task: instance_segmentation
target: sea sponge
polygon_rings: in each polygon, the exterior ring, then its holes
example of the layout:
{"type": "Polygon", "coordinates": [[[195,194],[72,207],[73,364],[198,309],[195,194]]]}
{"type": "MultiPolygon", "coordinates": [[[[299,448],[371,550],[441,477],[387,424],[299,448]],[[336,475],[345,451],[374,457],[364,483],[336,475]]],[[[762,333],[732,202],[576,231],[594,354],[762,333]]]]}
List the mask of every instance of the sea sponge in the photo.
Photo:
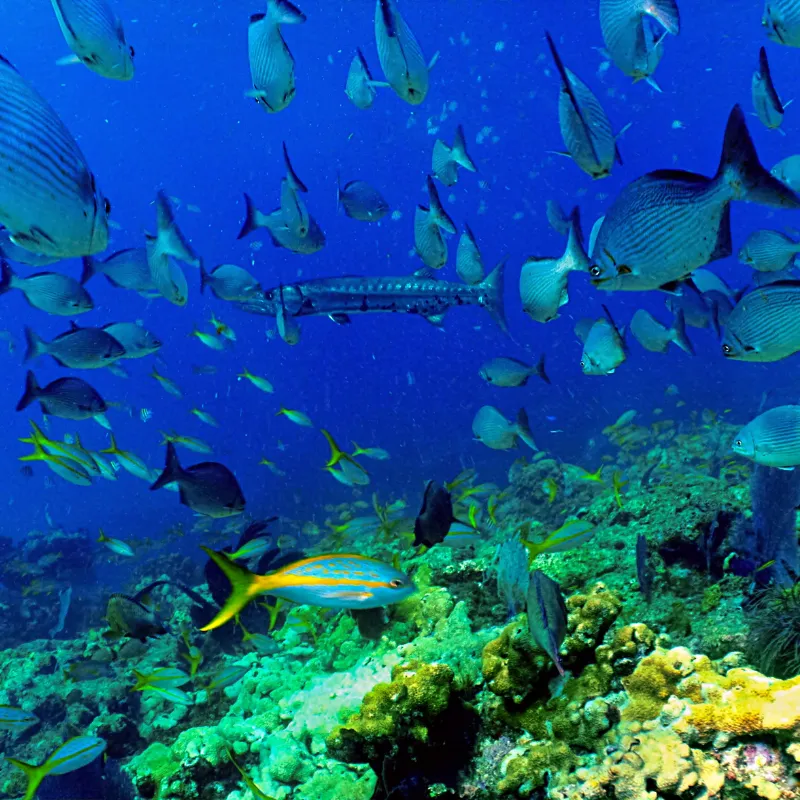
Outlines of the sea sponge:
{"type": "Polygon", "coordinates": [[[523,797],[530,797],[532,793],[546,785],[548,774],[558,771],[568,771],[576,765],[577,759],[565,744],[558,742],[534,742],[523,750],[516,748],[505,761],[502,768],[503,777],[497,785],[497,790],[500,795],[513,794],[523,797]]]}
{"type": "Polygon", "coordinates": [[[679,647],[669,650],[659,649],[641,661],[632,674],[622,679],[622,683],[629,697],[629,701],[622,711],[622,719],[630,721],[634,720],[641,721],[655,719],[670,696],[675,693],[679,682],[694,671],[693,656],[686,648],[679,647]]]}
{"type": "Polygon", "coordinates": [[[525,617],[520,616],[504,628],[498,637],[489,642],[483,649],[482,660],[482,673],[488,689],[492,692],[513,704],[523,704],[534,689],[541,690],[542,678],[548,670],[550,659],[535,645],[528,632],[525,617]]]}
{"type": "Polygon", "coordinates": [[[621,611],[622,601],[618,595],[608,590],[604,583],[596,583],[588,593],[572,595],[566,601],[568,612],[567,635],[562,649],[566,650],[564,661],[567,668],[585,663],[588,654],[593,653],[621,611]]]}

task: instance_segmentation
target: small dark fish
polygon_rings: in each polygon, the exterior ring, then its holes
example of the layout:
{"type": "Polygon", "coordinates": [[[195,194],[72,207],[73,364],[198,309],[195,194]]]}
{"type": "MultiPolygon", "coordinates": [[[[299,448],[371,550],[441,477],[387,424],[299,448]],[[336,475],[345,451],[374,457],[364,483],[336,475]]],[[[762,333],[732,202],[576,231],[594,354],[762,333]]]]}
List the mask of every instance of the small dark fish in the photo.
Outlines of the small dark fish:
{"type": "Polygon", "coordinates": [[[455,520],[453,513],[452,499],[449,491],[429,480],[426,486],[421,509],[415,520],[414,530],[415,536],[413,543],[414,546],[424,545],[430,547],[442,542],[446,537],[451,525],[455,520]]]}
{"type": "Polygon", "coordinates": [[[570,231],[570,218],[556,201],[552,200],[548,200],[546,204],[546,213],[549,224],[559,235],[567,236],[570,231]]]}
{"type": "Polygon", "coordinates": [[[33,402],[38,401],[44,414],[55,416],[76,421],[88,419],[101,415],[107,410],[107,404],[95,389],[89,384],[81,379],[71,377],[57,379],[41,389],[32,371],[27,371],[25,391],[16,408],[17,411],[23,410],[33,402]]]}
{"type": "Polygon", "coordinates": [[[784,116],[784,107],[774,86],[765,48],[761,46],[759,56],[759,65],[752,79],[752,100],[757,115],[761,122],[769,129],[776,129],[780,127],[784,116]]]}
{"type": "Polygon", "coordinates": [[[649,564],[648,553],[648,544],[646,536],[640,532],[637,536],[636,547],[636,567],[638,583],[640,591],[644,596],[648,603],[651,597],[653,584],[653,575],[649,564]]]}
{"type": "Polygon", "coordinates": [[[527,615],[529,631],[536,644],[551,658],[561,676],[565,674],[559,653],[560,648],[566,635],[568,612],[559,584],[550,578],[540,570],[534,570],[530,575],[527,594],[527,615]]]}
{"type": "Polygon", "coordinates": [[[337,206],[340,204],[347,216],[360,221],[371,222],[377,221],[384,217],[390,209],[388,204],[379,191],[364,181],[355,180],[347,183],[342,187],[339,181],[337,189],[337,206]]]}
{"type": "Polygon", "coordinates": [[[372,76],[365,58],[359,47],[351,63],[346,82],[345,94],[357,108],[364,110],[370,108],[377,93],[372,76]]]}
{"type": "Polygon", "coordinates": [[[795,0],[767,0],[761,25],[766,28],[767,35],[771,40],[787,46],[800,47],[800,4],[795,0]]]}
{"type": "Polygon", "coordinates": [[[184,469],[180,463],[173,442],[168,442],[165,469],[151,486],[150,490],[157,490],[170,483],[177,483],[179,488],[180,502],[200,514],[216,518],[222,518],[240,514],[245,510],[245,500],[242,491],[233,473],[224,465],[214,462],[203,462],[184,469]]]}
{"type": "Polygon", "coordinates": [[[680,282],[676,285],[673,292],[665,300],[666,307],[673,315],[683,312],[685,324],[700,329],[706,329],[712,322],[712,310],[705,297],[697,288],[691,279],[680,282]]]}
{"type": "Polygon", "coordinates": [[[20,474],[24,477],[29,478],[33,478],[34,474],[33,468],[29,465],[25,465],[20,468],[20,474]]]}
{"type": "Polygon", "coordinates": [[[452,148],[438,138],[434,145],[432,157],[432,171],[434,176],[446,186],[452,186],[456,184],[458,177],[458,170],[459,166],[471,172],[477,172],[477,167],[467,151],[466,140],[462,124],[458,124],[452,148]]]}
{"type": "Polygon", "coordinates": [[[130,290],[143,294],[149,294],[157,291],[152,279],[150,267],[147,258],[147,251],[144,247],[121,250],[109,256],[102,261],[89,256],[83,257],[83,270],[80,283],[83,285],[95,275],[100,274],[104,275],[110,284],[116,287],[130,290]]]}
{"type": "Polygon", "coordinates": [[[714,178],[676,170],[660,170],[648,174],[627,185],[618,196],[607,213],[597,234],[590,271],[595,285],[608,291],[631,290],[670,289],[696,269],[732,253],[730,203],[735,200],[791,209],[800,208],[800,197],[766,171],[760,163],[741,109],[737,104],[732,110],[726,127],[720,163],[714,178]]]}
{"type": "MultiPolygon", "coordinates": [[[[800,155],[793,155],[784,159],[775,165],[770,172],[775,177],[791,189],[796,192],[800,191],[800,155]]],[[[11,256],[7,256],[13,260],[15,259],[11,256]]]]}
{"type": "Polygon", "coordinates": [[[248,30],[248,51],[253,89],[246,93],[268,112],[275,113],[285,109],[292,101],[296,93],[294,69],[295,60],[282,35],[281,24],[302,24],[307,20],[302,11],[287,0],[267,0],[267,12],[251,15],[248,30]]]}
{"type": "Polygon", "coordinates": [[[73,662],[64,668],[63,673],[66,680],[81,682],[112,677],[114,673],[111,663],[90,659],[85,659],[73,662]]]}
{"type": "Polygon", "coordinates": [[[43,355],[49,355],[61,366],[77,369],[94,369],[106,367],[125,355],[125,347],[110,333],[100,328],[81,328],[73,323],[72,327],[48,343],[29,328],[25,327],[26,350],[24,360],[28,361],[43,355]]]}
{"type": "Polygon", "coordinates": [[[136,639],[145,643],[148,639],[167,634],[167,629],[157,617],[154,611],[143,603],[140,599],[146,595],[142,591],[133,596],[122,594],[112,594],[109,599],[106,611],[106,620],[110,629],[104,635],[105,639],[114,640],[123,638],[136,639]]]}

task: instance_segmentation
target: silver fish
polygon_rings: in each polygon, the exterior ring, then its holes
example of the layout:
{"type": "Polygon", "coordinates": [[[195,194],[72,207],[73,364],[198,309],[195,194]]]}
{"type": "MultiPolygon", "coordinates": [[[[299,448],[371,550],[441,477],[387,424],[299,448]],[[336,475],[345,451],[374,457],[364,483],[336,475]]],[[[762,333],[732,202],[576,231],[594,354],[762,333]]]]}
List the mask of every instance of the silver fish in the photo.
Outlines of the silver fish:
{"type": "Polygon", "coordinates": [[[675,0],[600,0],[599,17],[602,34],[609,57],[622,72],[635,80],[646,79],[650,82],[663,54],[663,36],[668,33],[678,35],[680,28],[679,12],[675,0]],[[653,27],[655,21],[665,32],[657,37],[653,27]]]}
{"type": "Polygon", "coordinates": [[[599,101],[586,84],[563,64],[552,37],[546,32],[548,44],[562,83],[558,106],[560,130],[568,155],[582,170],[595,179],[608,177],[615,161],[622,163],[615,136],[605,111],[599,101]]]}
{"type": "Polygon", "coordinates": [[[63,59],[58,63],[82,63],[95,73],[107,78],[126,81],[134,77],[134,48],[126,42],[122,22],[106,0],[51,0],[56,16],[67,44],[74,56],[63,59]]]}
{"type": "Polygon", "coordinates": [[[378,91],[373,84],[373,79],[362,51],[358,48],[349,68],[345,89],[345,94],[357,108],[364,110],[370,108],[378,91]]]}
{"type": "Polygon", "coordinates": [[[309,227],[307,235],[303,237],[297,236],[286,223],[282,210],[278,208],[267,215],[258,210],[249,196],[245,193],[246,211],[246,218],[238,237],[239,239],[260,228],[266,229],[274,246],[285,248],[297,254],[312,254],[320,250],[325,244],[325,235],[314,218],[309,215],[309,227]]]}
{"type": "Polygon", "coordinates": [[[49,355],[62,366],[77,369],[91,369],[102,368],[125,356],[125,348],[112,334],[100,328],[81,328],[73,324],[71,328],[48,343],[29,328],[25,328],[26,349],[25,362],[44,355],[49,355]]]}
{"type": "Polygon", "coordinates": [[[595,285],[610,291],[668,288],[689,275],[694,269],[731,254],[730,204],[733,199],[786,208],[800,208],[800,198],[761,167],[741,109],[737,104],[731,112],[726,129],[720,165],[714,179],[682,171],[662,170],[647,174],[626,186],[609,209],[597,234],[590,271],[595,285]]]}
{"type": "Polygon", "coordinates": [[[545,383],[550,384],[550,379],[545,370],[545,357],[543,353],[538,362],[532,366],[516,359],[507,357],[500,357],[492,359],[481,367],[479,374],[482,379],[493,386],[504,388],[519,387],[526,385],[530,377],[535,375],[542,379],[545,383]]]}
{"type": "Polygon", "coordinates": [[[429,67],[423,55],[418,41],[398,10],[396,0],[377,0],[375,18],[375,35],[380,64],[387,81],[390,86],[400,98],[412,105],[419,105],[424,100],[429,88],[429,67]]]}
{"type": "Polygon", "coordinates": [[[83,259],[83,269],[81,279],[82,285],[96,275],[101,273],[115,287],[127,289],[146,295],[156,292],[147,258],[147,251],[145,247],[119,250],[102,261],[86,255],[83,259]]]}
{"type": "Polygon", "coordinates": [[[232,264],[223,264],[216,267],[208,274],[201,264],[201,295],[207,286],[217,298],[227,301],[245,301],[254,293],[260,290],[260,284],[247,270],[232,264]]]}
{"type": "MultiPolygon", "coordinates": [[[[351,314],[390,312],[418,315],[435,325],[441,325],[445,314],[450,308],[469,305],[485,308],[504,332],[508,330],[504,314],[503,295],[505,262],[501,262],[481,283],[471,286],[454,282],[440,281],[426,274],[392,277],[343,277],[316,279],[282,287],[284,305],[290,314],[297,317],[316,315],[334,316],[335,321],[346,322],[351,314]]],[[[246,312],[276,317],[280,306],[280,286],[266,291],[239,305],[246,312]]]]}
{"type": "Polygon", "coordinates": [[[34,401],[38,401],[44,414],[77,421],[94,418],[103,414],[108,409],[105,401],[91,385],[81,379],[69,377],[57,379],[44,387],[40,387],[32,371],[27,371],[25,391],[15,410],[20,411],[26,408],[34,401]]]}
{"type": "Polygon", "coordinates": [[[754,272],[751,277],[753,282],[756,287],[760,287],[775,283],[791,281],[796,280],[795,269],[794,262],[790,266],[782,270],[771,272],[754,272]]]}
{"type": "Polygon", "coordinates": [[[248,30],[248,52],[253,89],[247,92],[247,96],[251,97],[268,112],[275,113],[285,109],[293,100],[295,93],[294,59],[283,37],[281,30],[281,24],[301,24],[307,20],[303,12],[287,0],[267,0],[267,12],[251,15],[248,30]]]}
{"type": "Polygon", "coordinates": [[[416,206],[414,221],[414,237],[415,249],[425,266],[434,269],[441,269],[447,263],[448,253],[447,244],[437,224],[433,221],[431,212],[425,206],[416,206]]]}
{"type": "Polygon", "coordinates": [[[459,240],[456,257],[456,271],[461,280],[470,285],[479,283],[484,279],[485,273],[481,252],[470,226],[465,222],[463,231],[459,240]]]}
{"type": "Polygon", "coordinates": [[[765,48],[761,46],[759,56],[759,66],[752,78],[752,100],[757,115],[761,122],[769,129],[777,129],[781,125],[784,115],[784,107],[774,86],[765,48]]]}
{"type": "Polygon", "coordinates": [[[780,360],[800,351],[800,282],[768,284],[754,290],[740,299],[729,315],[722,337],[722,352],[725,357],[735,360],[754,362],[771,362],[780,360]]]}
{"type": "Polygon", "coordinates": [[[124,348],[123,359],[138,359],[156,352],[160,349],[163,343],[153,334],[142,326],[134,323],[111,323],[103,326],[103,330],[121,343],[124,348]]]}
{"type": "Polygon", "coordinates": [[[795,0],[766,0],[765,10],[762,19],[762,25],[766,30],[767,35],[771,40],[787,46],[800,47],[800,4],[795,0]]]}
{"type": "Polygon", "coordinates": [[[560,258],[544,257],[530,257],[523,264],[520,276],[520,293],[523,309],[531,318],[538,322],[544,323],[558,318],[558,309],[569,301],[568,284],[569,274],[574,271],[588,271],[589,261],[584,250],[580,221],[579,208],[575,207],[570,217],[570,231],[564,252],[560,258]]]}
{"type": "Polygon", "coordinates": [[[732,451],[758,464],[779,469],[792,469],[800,464],[800,405],[786,405],[773,408],[759,415],[741,429],[734,438],[732,451]]]}
{"type": "Polygon", "coordinates": [[[467,151],[466,141],[464,133],[463,126],[458,124],[452,148],[438,138],[434,145],[432,157],[432,171],[434,176],[443,184],[448,187],[457,184],[459,166],[471,172],[477,172],[477,167],[467,151]]]}
{"type": "Polygon", "coordinates": [[[584,341],[584,347],[580,365],[584,375],[606,375],[613,374],[617,368],[625,361],[627,354],[622,335],[610,315],[608,309],[604,306],[605,317],[597,319],[588,332],[584,341]]]}
{"type": "Polygon", "coordinates": [[[529,632],[536,643],[552,660],[560,675],[565,675],[559,652],[567,633],[568,613],[560,586],[539,569],[530,573],[526,602],[529,632]]]}
{"type": "Polygon", "coordinates": [[[694,354],[694,349],[686,334],[683,312],[679,311],[675,316],[672,327],[668,328],[658,321],[646,310],[640,309],[635,312],[630,325],[631,334],[647,350],[653,352],[664,353],[668,351],[670,343],[674,343],[687,353],[694,354]]]}
{"type": "Polygon", "coordinates": [[[289,178],[283,178],[281,184],[281,203],[280,208],[284,223],[290,235],[295,238],[302,239],[308,236],[310,225],[310,216],[307,207],[289,178]]]}
{"type": "Polygon", "coordinates": [[[705,294],[709,292],[716,291],[728,297],[733,297],[733,293],[724,281],[711,271],[703,268],[694,271],[692,278],[692,282],[699,291],[705,294]]]}
{"type": "Polygon", "coordinates": [[[795,192],[800,191],[800,155],[794,155],[786,158],[775,165],[771,170],[771,174],[782,182],[795,192]]]}
{"type": "Polygon", "coordinates": [[[0,262],[0,295],[16,288],[22,291],[29,305],[53,315],[70,316],[90,311],[94,306],[92,298],[79,282],[68,276],[57,273],[44,272],[25,277],[18,277],[5,262],[0,262]]]}
{"type": "Polygon", "coordinates": [[[506,450],[516,447],[518,437],[534,451],[538,450],[534,441],[530,428],[527,415],[524,408],[519,409],[516,421],[512,423],[495,407],[486,405],[480,408],[473,419],[472,428],[474,438],[491,449],[506,450]]]}
{"type": "Polygon", "coordinates": [[[791,267],[797,254],[800,253],[800,243],[780,231],[766,229],[756,231],[750,235],[738,253],[739,261],[750,266],[756,270],[764,272],[772,272],[785,270],[791,267]]]}
{"type": "Polygon", "coordinates": [[[337,204],[341,206],[348,217],[361,221],[370,222],[378,221],[390,211],[389,205],[379,191],[364,181],[358,180],[351,181],[342,186],[337,174],[337,204]]]}
{"type": "Polygon", "coordinates": [[[61,260],[59,257],[36,254],[14,243],[8,230],[4,229],[0,229],[0,256],[6,260],[19,263],[38,268],[48,266],[61,260]]]}
{"type": "Polygon", "coordinates": [[[108,214],[110,205],[97,186],[95,178],[77,144],[56,113],[7,60],[0,56],[0,159],[6,166],[0,173],[0,224],[8,230],[13,243],[38,254],[64,258],[95,254],[105,249],[108,243],[108,214]]]}

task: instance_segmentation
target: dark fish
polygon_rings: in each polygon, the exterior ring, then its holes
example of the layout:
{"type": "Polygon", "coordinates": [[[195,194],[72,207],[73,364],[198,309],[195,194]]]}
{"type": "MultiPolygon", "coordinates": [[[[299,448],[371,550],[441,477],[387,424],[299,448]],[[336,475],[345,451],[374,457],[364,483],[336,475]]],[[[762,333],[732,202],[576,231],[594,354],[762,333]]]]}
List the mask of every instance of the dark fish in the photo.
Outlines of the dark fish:
{"type": "Polygon", "coordinates": [[[345,94],[357,108],[364,110],[370,108],[377,93],[368,65],[362,51],[358,48],[349,68],[345,89],[345,94]]]}
{"type": "Polygon", "coordinates": [[[554,62],[561,78],[562,84],[558,107],[561,133],[568,155],[582,170],[595,179],[609,176],[615,160],[623,163],[616,144],[616,138],[606,113],[599,101],[586,84],[563,64],[550,34],[545,32],[554,62]]]}
{"type": "Polygon", "coordinates": [[[179,487],[180,502],[200,514],[216,518],[223,518],[243,513],[245,506],[245,500],[240,487],[233,473],[224,465],[214,462],[203,462],[184,469],[180,464],[173,442],[168,442],[165,469],[151,486],[150,490],[157,490],[170,483],[177,483],[179,487]]]}
{"type": "Polygon", "coordinates": [[[295,94],[294,58],[282,35],[281,24],[301,24],[307,20],[302,11],[287,0],[267,0],[267,12],[251,15],[248,30],[248,52],[253,89],[247,92],[247,96],[251,97],[268,112],[278,112],[286,108],[291,102],[295,94]]]}
{"type": "Polygon", "coordinates": [[[456,257],[456,271],[459,277],[466,283],[472,285],[479,283],[485,278],[485,272],[481,252],[470,226],[465,221],[464,229],[459,240],[456,257]]]}
{"type": "Polygon", "coordinates": [[[630,325],[630,332],[645,349],[652,352],[664,353],[668,351],[670,343],[674,343],[687,353],[694,354],[693,347],[686,334],[683,312],[679,311],[674,320],[672,327],[668,328],[658,321],[646,310],[640,309],[635,312],[630,325]]]}
{"type": "Polygon", "coordinates": [[[260,284],[247,270],[232,264],[223,264],[216,267],[208,274],[201,264],[200,270],[201,278],[201,295],[207,286],[217,298],[227,301],[246,301],[252,294],[260,289],[260,284]]]}
{"type": "Polygon", "coordinates": [[[347,216],[360,221],[370,222],[377,221],[384,217],[390,209],[388,204],[379,191],[364,181],[355,180],[347,183],[342,187],[339,181],[337,187],[337,205],[341,206],[347,216]]]}
{"type": "Polygon", "coordinates": [[[69,276],[58,273],[44,272],[24,277],[17,276],[3,260],[0,264],[0,295],[15,289],[22,291],[28,303],[33,307],[53,315],[70,316],[90,311],[94,306],[92,299],[79,282],[69,276]]]}
{"type": "Polygon", "coordinates": [[[435,325],[441,325],[445,313],[451,308],[468,305],[485,308],[505,333],[508,329],[505,317],[503,295],[505,261],[499,264],[481,283],[471,286],[460,283],[437,280],[426,273],[394,277],[362,277],[350,276],[316,279],[294,284],[283,285],[257,294],[253,299],[238,305],[246,312],[276,317],[281,305],[281,290],[285,307],[293,317],[317,315],[345,317],[349,315],[381,312],[404,313],[418,315],[435,325]]]}
{"type": "Polygon", "coordinates": [[[683,312],[685,323],[690,326],[702,329],[707,328],[712,322],[712,311],[704,295],[697,288],[691,279],[679,283],[665,301],[666,308],[674,315],[679,312],[683,312]]]}
{"type": "Polygon", "coordinates": [[[639,590],[644,596],[648,603],[651,597],[653,585],[653,575],[652,570],[649,564],[648,553],[648,544],[646,536],[640,532],[637,536],[636,547],[636,568],[639,590]]]}
{"type": "Polygon", "coordinates": [[[84,659],[70,663],[64,668],[63,673],[66,680],[80,682],[112,677],[114,674],[114,669],[110,663],[91,659],[84,659]]]}
{"type": "Polygon", "coordinates": [[[784,115],[784,107],[774,86],[765,48],[761,46],[759,56],[759,65],[752,79],[752,100],[757,115],[761,122],[769,129],[777,129],[781,125],[784,115]]]}
{"type": "Polygon", "coordinates": [[[742,297],[729,314],[722,338],[722,352],[725,357],[736,360],[758,362],[772,362],[787,358],[800,350],[800,282],[780,282],[758,288],[742,297]]]}
{"type": "Polygon", "coordinates": [[[652,83],[651,77],[659,63],[663,52],[663,37],[667,32],[677,36],[680,30],[680,16],[675,0],[600,0],[599,15],[601,30],[608,54],[617,67],[635,81],[645,79],[652,83]],[[657,37],[653,27],[655,21],[665,32],[657,37]]]}
{"type": "Polygon", "coordinates": [[[446,489],[438,485],[433,481],[429,481],[426,486],[421,509],[415,520],[414,529],[415,536],[413,546],[425,545],[431,547],[445,539],[452,523],[456,521],[454,515],[451,495],[446,489]]]}
{"type": "Polygon", "coordinates": [[[448,187],[456,184],[458,177],[458,166],[462,167],[471,172],[477,172],[477,167],[467,151],[466,140],[463,127],[460,123],[457,127],[452,148],[438,138],[434,145],[432,157],[432,172],[435,177],[448,187]]]}
{"type": "Polygon", "coordinates": [[[59,64],[82,63],[95,73],[107,78],[125,81],[132,79],[134,74],[134,48],[126,43],[122,22],[106,0],[51,0],[65,40],[75,56],[60,60],[59,64]]]}
{"type": "Polygon", "coordinates": [[[29,465],[25,465],[20,468],[20,474],[24,477],[29,478],[33,478],[34,474],[33,468],[29,465]]]}
{"type": "Polygon", "coordinates": [[[730,202],[737,200],[784,208],[800,208],[800,198],[761,167],[741,109],[737,104],[731,112],[726,129],[720,165],[714,178],[676,170],[661,170],[645,175],[624,188],[608,211],[597,235],[590,271],[596,286],[609,291],[670,288],[700,267],[731,254],[730,202]]]}
{"type": "Polygon", "coordinates": [[[59,258],[78,257],[103,251],[108,245],[108,213],[111,207],[97,186],[95,178],[77,144],[56,113],[4,57],[0,56],[0,160],[4,165],[0,179],[0,224],[7,229],[13,243],[35,253],[59,258]]]}
{"type": "Polygon", "coordinates": [[[114,286],[145,294],[156,292],[147,258],[147,251],[145,247],[121,250],[100,261],[89,256],[83,257],[83,270],[80,283],[84,284],[97,274],[102,274],[114,286]]]}
{"type": "Polygon", "coordinates": [[[77,369],[91,369],[102,368],[125,356],[125,348],[112,334],[101,328],[81,328],[73,323],[70,329],[48,343],[29,328],[25,328],[26,349],[25,362],[43,355],[49,355],[62,366],[77,369]]]}
{"type": "Polygon", "coordinates": [[[536,644],[551,658],[560,675],[565,675],[559,652],[566,635],[568,612],[559,584],[550,578],[540,570],[534,570],[530,575],[527,594],[527,615],[529,631],[536,644]]]}
{"type": "Polygon", "coordinates": [[[375,18],[375,35],[380,64],[389,85],[401,99],[413,105],[418,105],[423,102],[429,87],[429,67],[423,55],[418,41],[398,10],[396,0],[377,0],[375,18]]]}
{"type": "Polygon", "coordinates": [[[145,595],[141,592],[134,596],[122,594],[112,594],[109,599],[106,611],[106,620],[110,629],[104,635],[105,639],[115,640],[123,638],[136,639],[145,643],[148,639],[167,634],[167,629],[157,617],[154,610],[141,602],[140,598],[145,595]]]}
{"type": "Polygon", "coordinates": [[[93,418],[104,413],[107,409],[107,404],[95,389],[89,384],[81,379],[71,377],[58,379],[41,388],[38,384],[32,371],[27,371],[25,391],[16,408],[17,411],[23,410],[33,402],[38,401],[44,414],[77,421],[93,418]]]}
{"type": "Polygon", "coordinates": [[[761,25],[766,28],[767,35],[771,40],[787,46],[800,47],[800,4],[795,0],[767,0],[761,25]]]}

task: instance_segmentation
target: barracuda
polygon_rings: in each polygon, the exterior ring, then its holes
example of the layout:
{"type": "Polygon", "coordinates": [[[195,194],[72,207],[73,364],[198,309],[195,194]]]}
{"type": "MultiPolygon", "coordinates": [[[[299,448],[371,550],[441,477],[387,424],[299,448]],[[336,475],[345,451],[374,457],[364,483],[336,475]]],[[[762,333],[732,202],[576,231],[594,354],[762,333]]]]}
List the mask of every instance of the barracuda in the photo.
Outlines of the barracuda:
{"type": "Polygon", "coordinates": [[[503,331],[508,333],[503,300],[505,259],[481,282],[474,285],[438,280],[424,270],[409,276],[389,277],[348,276],[318,279],[278,287],[255,294],[251,300],[237,304],[246,312],[276,317],[281,304],[281,291],[285,310],[293,317],[327,315],[337,323],[346,324],[351,314],[390,312],[419,315],[435,326],[442,325],[444,314],[455,306],[475,306],[485,308],[503,331]]]}

